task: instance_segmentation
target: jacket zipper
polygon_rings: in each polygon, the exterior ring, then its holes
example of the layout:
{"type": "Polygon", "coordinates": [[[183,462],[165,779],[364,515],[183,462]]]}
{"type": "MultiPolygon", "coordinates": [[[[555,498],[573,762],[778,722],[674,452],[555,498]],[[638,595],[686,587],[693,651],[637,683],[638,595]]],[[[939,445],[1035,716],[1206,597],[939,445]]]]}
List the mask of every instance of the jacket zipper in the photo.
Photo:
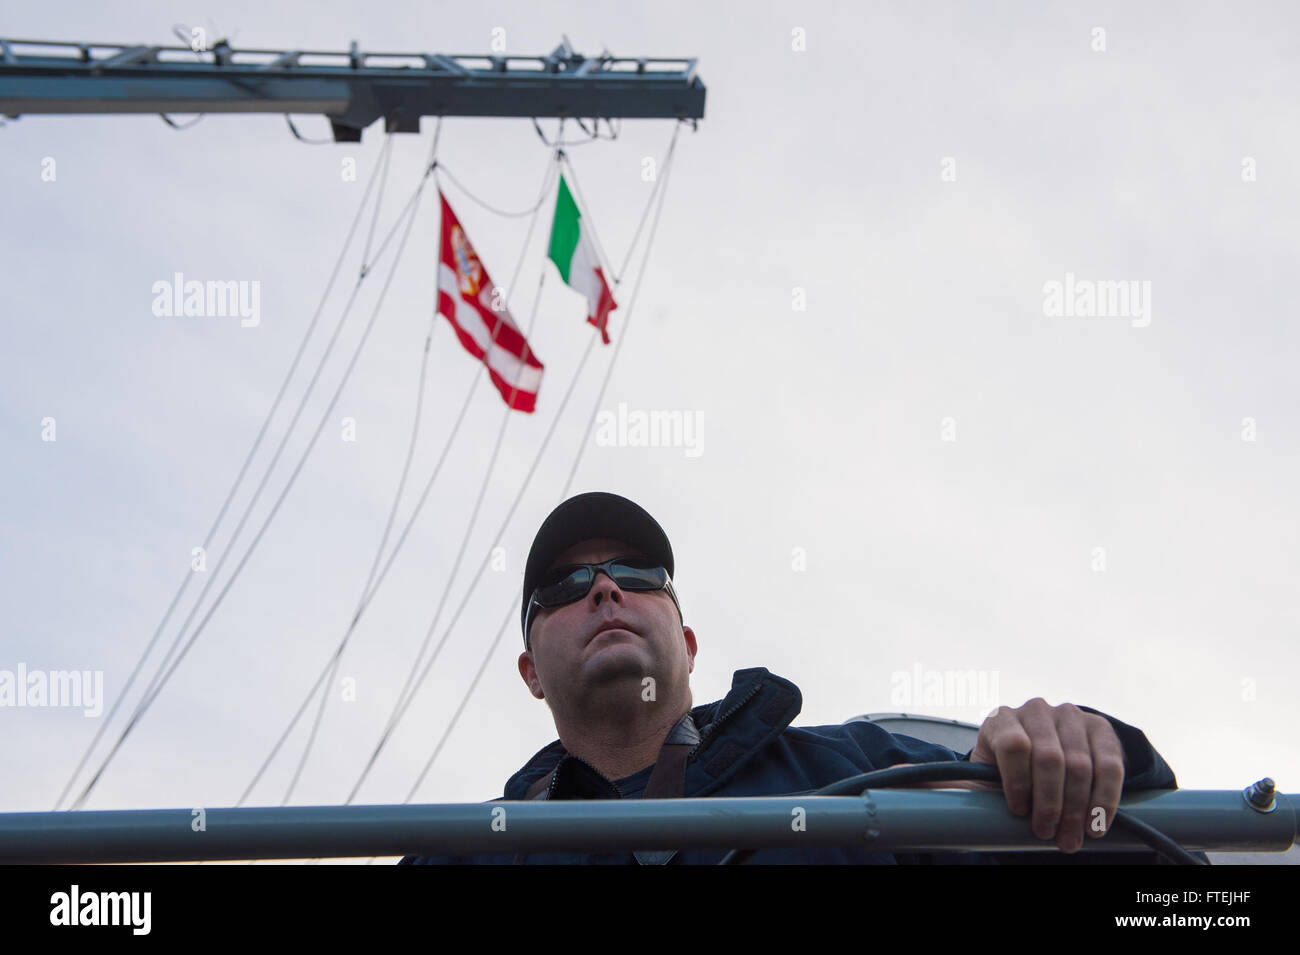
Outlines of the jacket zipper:
{"type": "MultiPolygon", "coordinates": [[[[585,765],[601,778],[607,780],[608,778],[589,762],[582,758],[572,754],[566,754],[566,756],[561,758],[561,762],[566,758],[575,760],[585,765]]],[[[547,789],[547,799],[550,800],[556,785],[558,775],[559,761],[552,773],[551,781],[547,789]]],[[[622,792],[613,781],[609,781],[611,787],[614,793],[617,793],[617,798],[624,798],[622,792]]]]}
{"type": "MultiPolygon", "coordinates": [[[[551,800],[558,776],[559,761],[552,771],[551,780],[546,792],[547,801],[551,800]]],[[[607,778],[589,762],[575,755],[566,753],[560,762],[567,758],[573,759],[583,763],[603,778],[607,778]]],[[[514,864],[526,864],[526,859],[529,853],[516,853],[514,864]]],[[[610,784],[619,797],[623,799],[623,794],[611,780],[610,784]]]]}
{"type": "Polygon", "coordinates": [[[722,724],[752,699],[762,689],[762,681],[757,681],[748,693],[747,693],[731,707],[721,715],[714,719],[701,733],[701,740],[691,752],[690,756],[694,757],[700,749],[722,724]]]}

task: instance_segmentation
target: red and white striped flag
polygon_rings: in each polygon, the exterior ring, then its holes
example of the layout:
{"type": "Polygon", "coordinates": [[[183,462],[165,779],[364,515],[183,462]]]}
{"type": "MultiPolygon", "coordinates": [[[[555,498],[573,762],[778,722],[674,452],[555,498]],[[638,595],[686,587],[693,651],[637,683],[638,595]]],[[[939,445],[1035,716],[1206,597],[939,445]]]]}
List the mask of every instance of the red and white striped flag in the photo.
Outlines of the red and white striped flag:
{"type": "Polygon", "coordinates": [[[465,349],[485,364],[494,385],[511,408],[530,413],[534,411],[543,368],[506,308],[504,298],[492,281],[441,190],[441,240],[438,285],[438,312],[448,319],[465,349]]]}

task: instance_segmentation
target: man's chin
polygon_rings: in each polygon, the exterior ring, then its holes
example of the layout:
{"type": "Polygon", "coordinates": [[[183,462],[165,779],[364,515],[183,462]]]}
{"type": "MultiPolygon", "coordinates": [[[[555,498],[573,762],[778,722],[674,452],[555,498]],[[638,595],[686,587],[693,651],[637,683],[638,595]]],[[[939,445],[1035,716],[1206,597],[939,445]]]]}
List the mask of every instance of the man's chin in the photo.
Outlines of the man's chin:
{"type": "Polygon", "coordinates": [[[638,682],[651,673],[652,668],[650,656],[644,647],[634,645],[630,642],[619,642],[598,648],[587,660],[583,668],[583,681],[590,686],[624,680],[634,680],[638,682]]]}

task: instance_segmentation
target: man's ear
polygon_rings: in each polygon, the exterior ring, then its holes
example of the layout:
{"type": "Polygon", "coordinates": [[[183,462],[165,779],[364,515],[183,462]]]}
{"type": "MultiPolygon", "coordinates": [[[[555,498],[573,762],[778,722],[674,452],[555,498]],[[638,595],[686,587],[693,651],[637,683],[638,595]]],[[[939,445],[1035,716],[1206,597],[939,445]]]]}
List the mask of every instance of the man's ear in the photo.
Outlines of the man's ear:
{"type": "Polygon", "coordinates": [[[683,633],[688,656],[688,672],[693,672],[694,661],[698,648],[696,637],[692,628],[688,626],[683,625],[683,633]]]}
{"type": "Polygon", "coordinates": [[[525,651],[518,657],[518,668],[522,678],[536,699],[545,699],[545,695],[542,689],[531,650],[525,651]]]}

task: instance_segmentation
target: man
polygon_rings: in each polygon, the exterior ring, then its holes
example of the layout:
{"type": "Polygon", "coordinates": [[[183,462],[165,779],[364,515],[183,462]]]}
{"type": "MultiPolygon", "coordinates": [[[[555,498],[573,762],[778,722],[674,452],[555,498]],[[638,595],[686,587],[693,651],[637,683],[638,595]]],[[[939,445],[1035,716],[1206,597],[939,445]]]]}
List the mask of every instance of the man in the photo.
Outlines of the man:
{"type": "MultiPolygon", "coordinates": [[[[685,623],[671,579],[675,565],[669,540],[659,524],[637,504],[614,494],[594,492],[571,497],[549,515],[536,535],[525,566],[521,616],[525,649],[518,659],[519,673],[532,694],[549,705],[560,738],[541,750],[507,782],[502,799],[590,799],[776,795],[811,790],[852,775],[899,764],[961,760],[998,765],[1009,810],[1031,818],[1034,833],[1069,854],[1102,833],[1091,826],[1094,806],[1103,808],[1108,831],[1122,792],[1178,786],[1173,773],[1139,730],[1089,708],[1034,699],[1016,709],[1001,707],[982,723],[974,749],[965,755],[860,721],[836,726],[790,727],[803,702],[797,686],[761,667],[735,672],[731,692],[721,701],[694,707],[689,681],[697,650],[697,636],[685,623]]],[[[766,850],[754,854],[753,863],[885,863],[1073,861],[1069,855],[1024,853],[884,854],[850,847],[766,850]]],[[[401,864],[570,863],[715,864],[724,851],[687,851],[405,857],[401,864]]],[[[1157,862],[1155,852],[1076,856],[1077,861],[1157,862]]]]}

